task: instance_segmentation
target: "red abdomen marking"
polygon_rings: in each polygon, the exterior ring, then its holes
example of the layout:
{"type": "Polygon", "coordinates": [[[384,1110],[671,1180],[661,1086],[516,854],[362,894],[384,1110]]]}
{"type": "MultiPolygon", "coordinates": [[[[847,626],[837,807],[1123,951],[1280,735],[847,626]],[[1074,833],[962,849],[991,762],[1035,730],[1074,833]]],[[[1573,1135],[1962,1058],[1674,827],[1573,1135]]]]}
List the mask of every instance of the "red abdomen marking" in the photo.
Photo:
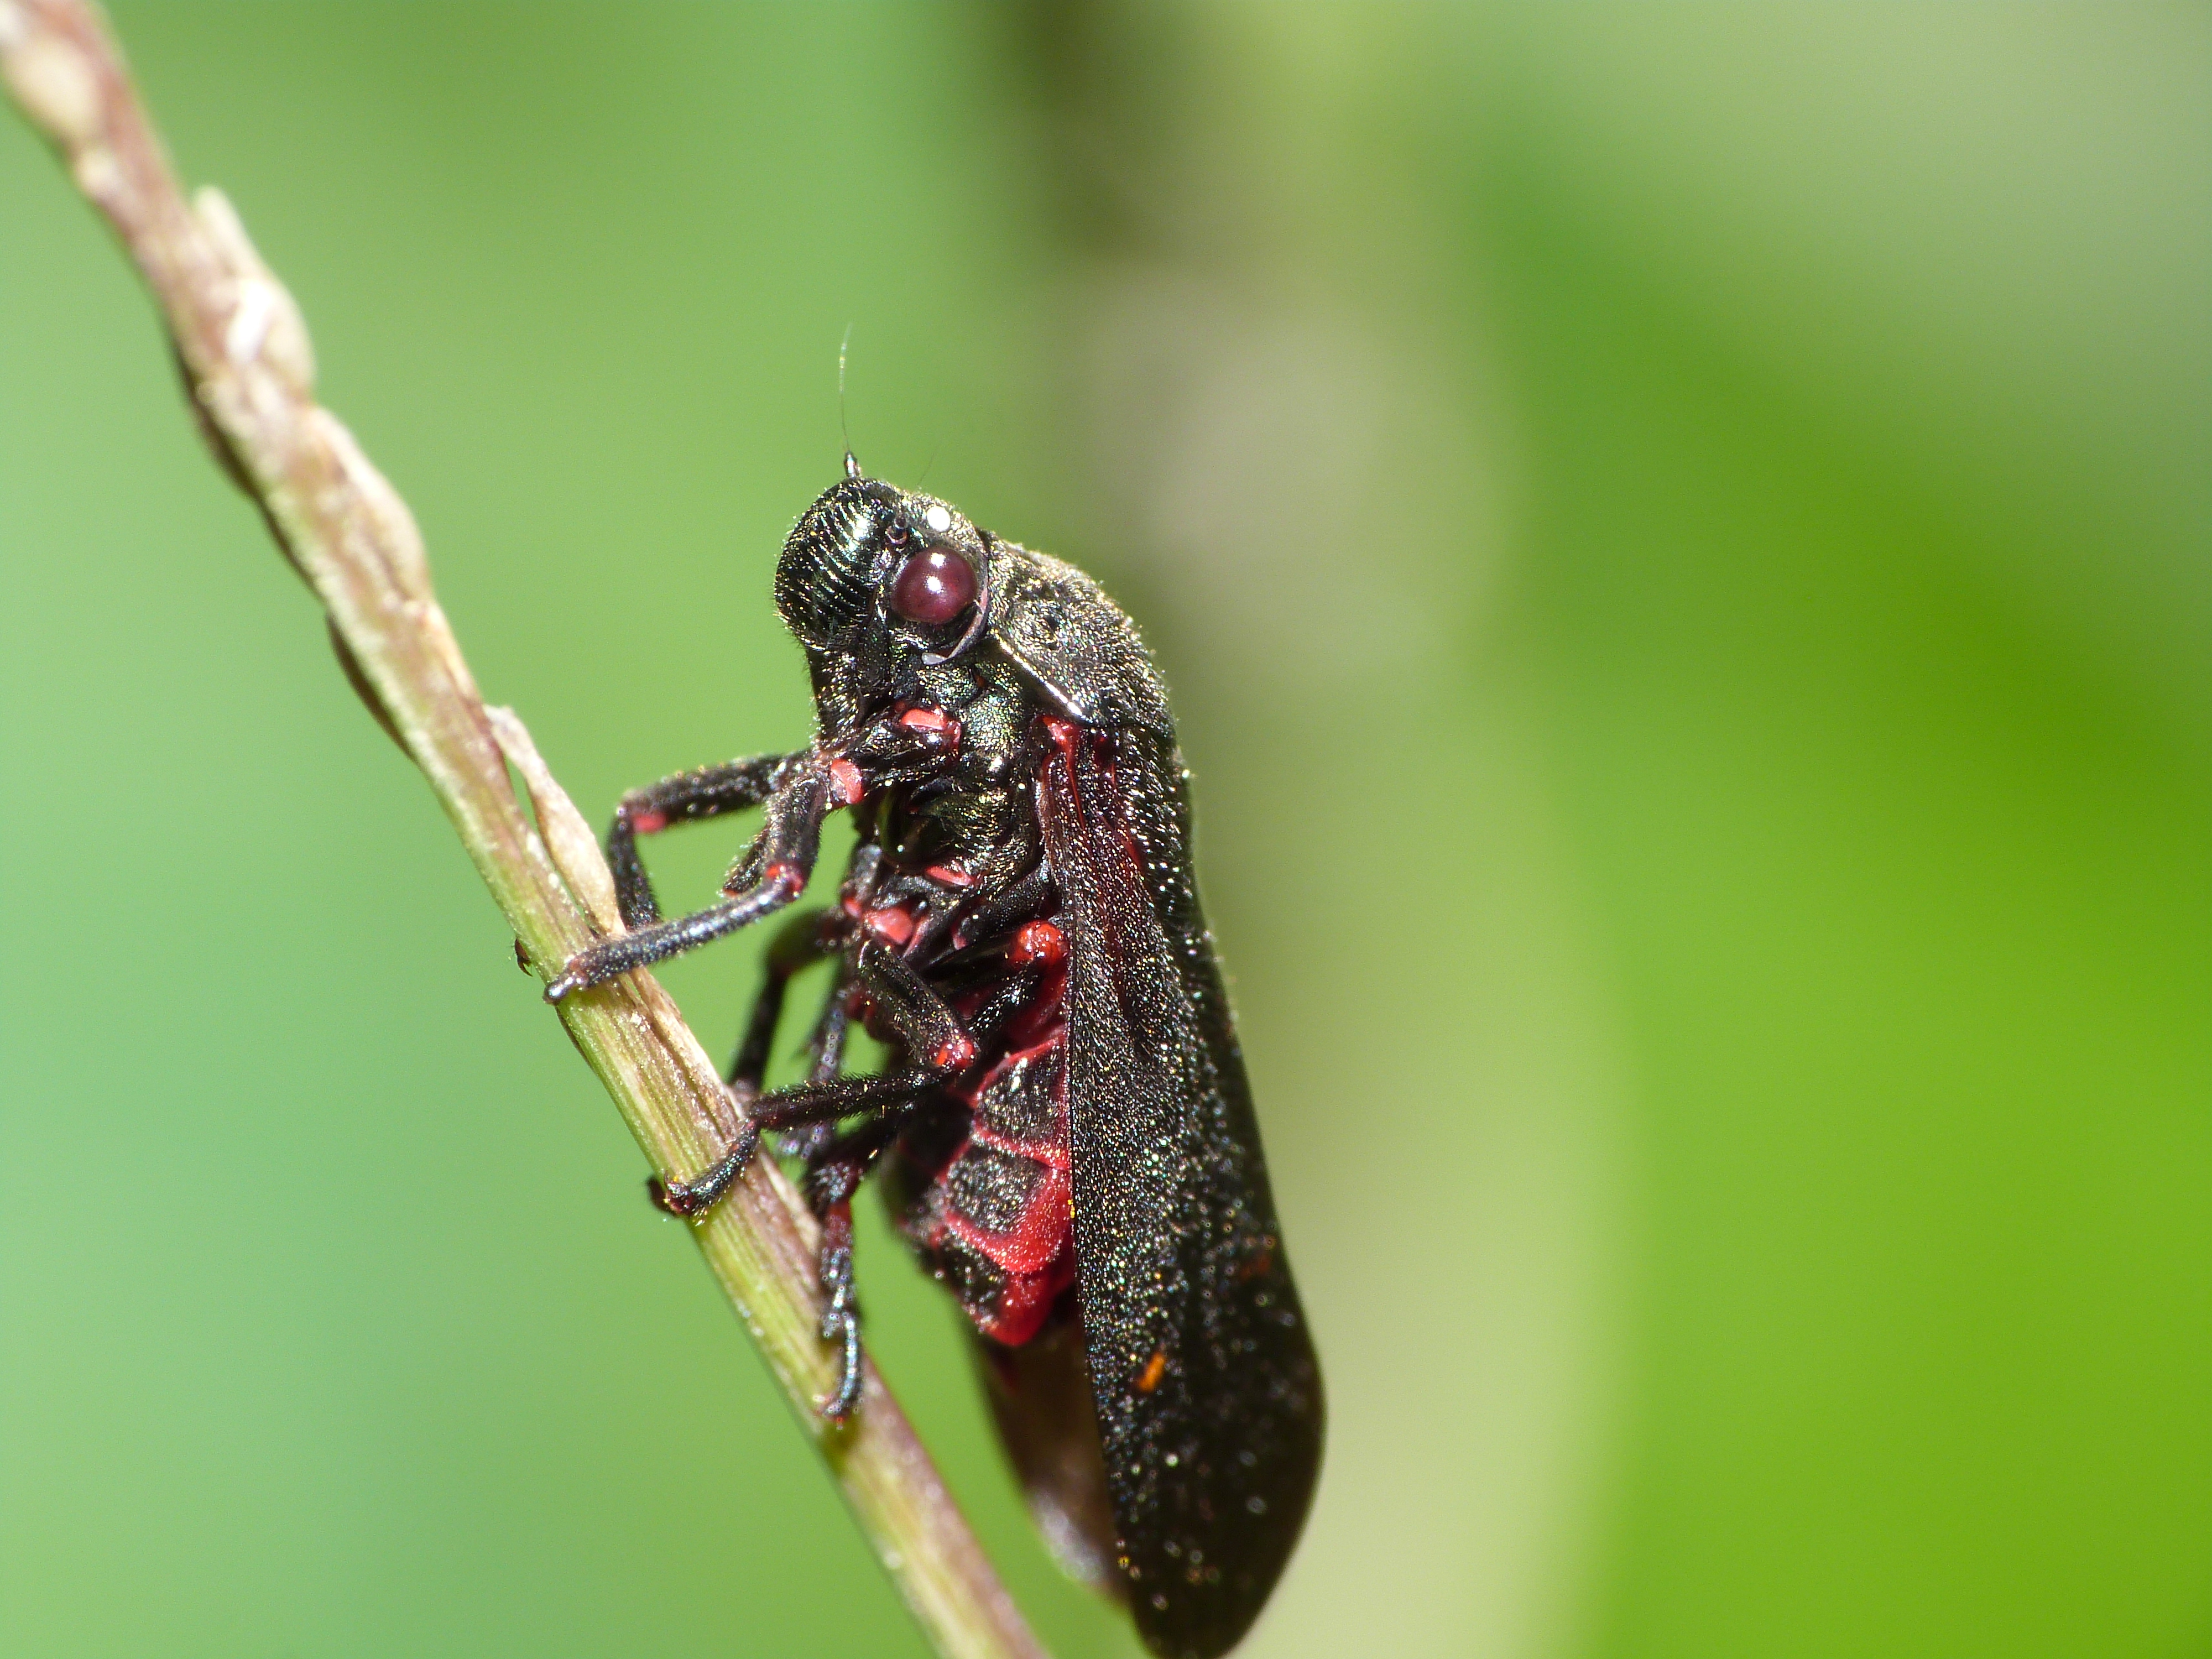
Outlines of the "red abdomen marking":
{"type": "Polygon", "coordinates": [[[1074,1275],[1065,1028],[1060,1004],[1064,975],[1053,973],[1015,1025],[1030,1036],[1024,1046],[1004,1050],[956,1096],[969,1106],[969,1127],[906,1224],[926,1261],[953,1286],[979,1332],[1000,1343],[1016,1346],[1033,1339],[1074,1275]]]}

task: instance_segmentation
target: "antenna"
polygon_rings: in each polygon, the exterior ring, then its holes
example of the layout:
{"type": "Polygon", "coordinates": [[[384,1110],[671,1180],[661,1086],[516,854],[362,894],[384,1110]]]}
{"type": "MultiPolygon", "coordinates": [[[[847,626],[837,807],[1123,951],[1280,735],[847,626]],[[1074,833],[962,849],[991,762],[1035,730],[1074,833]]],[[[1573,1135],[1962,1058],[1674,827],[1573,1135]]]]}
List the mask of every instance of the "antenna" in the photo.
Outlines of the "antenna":
{"type": "Polygon", "coordinates": [[[841,432],[844,444],[844,462],[846,475],[849,480],[858,480],[861,476],[861,470],[852,451],[846,408],[846,376],[852,325],[849,321],[841,342],[838,357],[838,395],[841,432]]]}

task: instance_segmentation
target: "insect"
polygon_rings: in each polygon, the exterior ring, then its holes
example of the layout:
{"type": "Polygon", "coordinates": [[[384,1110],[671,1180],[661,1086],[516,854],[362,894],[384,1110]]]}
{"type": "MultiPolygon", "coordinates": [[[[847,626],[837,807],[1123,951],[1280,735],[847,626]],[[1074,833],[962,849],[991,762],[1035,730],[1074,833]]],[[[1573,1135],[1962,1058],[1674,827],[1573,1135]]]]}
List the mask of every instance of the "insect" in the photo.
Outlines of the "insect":
{"type": "Polygon", "coordinates": [[[866,477],[848,453],[843,477],[800,517],[778,561],[775,601],[807,657],[818,725],[809,748],[679,774],[624,797],[606,842],[628,931],[575,955],[545,992],[551,1001],[744,927],[790,905],[809,882],[827,813],[852,812],[858,841],[834,906],[788,918],[768,949],[766,978],[729,1075],[749,1109],[740,1140],[697,1179],[655,1191],[669,1211],[696,1215],[728,1189],[769,1132],[803,1164],[802,1190],[820,1222],[824,1340],[842,1344],[841,1382],[822,1409],[835,1418],[856,1408],[862,1381],[860,1313],[854,1297],[852,1198],[880,1165],[899,1227],[969,1316],[994,1419],[1048,1540],[1070,1569],[1124,1600],[1146,1645],[1171,1659],[1209,1659],[1235,1645],[1261,1609],[1298,1537],[1320,1465],[1324,1406],[1316,1358],[1287,1266],[1224,985],[1193,882],[1185,774],[1162,685],[1130,620],[1079,570],[978,530],[947,503],[866,477]],[[710,908],[664,921],[638,853],[638,836],[755,805],[764,820],[710,908]],[[804,1084],[760,1093],[791,976],[826,957],[836,963],[804,1084]],[[854,1021],[888,1046],[879,1075],[844,1073],[846,1036],[854,1021]]]}

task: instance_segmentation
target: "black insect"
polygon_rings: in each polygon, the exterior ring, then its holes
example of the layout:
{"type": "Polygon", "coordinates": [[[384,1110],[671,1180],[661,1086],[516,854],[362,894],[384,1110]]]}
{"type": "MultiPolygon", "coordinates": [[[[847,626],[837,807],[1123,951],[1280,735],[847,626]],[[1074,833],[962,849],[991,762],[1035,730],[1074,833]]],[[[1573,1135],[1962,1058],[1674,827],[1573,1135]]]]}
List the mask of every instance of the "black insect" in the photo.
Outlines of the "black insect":
{"type": "Polygon", "coordinates": [[[714,1203],[753,1157],[761,1131],[781,1132],[821,1224],[825,1338],[843,1344],[842,1384],[823,1409],[843,1416],[860,1395],[860,1323],[852,1289],[852,1194],[881,1161],[902,1231],[971,1318],[997,1423],[1045,1533],[1070,1569],[1123,1598],[1155,1653],[1209,1659],[1234,1645],[1260,1611],[1298,1536],[1319,1468],[1324,1406],[1316,1357],[1287,1266],[1230,1006],[1193,882],[1184,770],[1161,684],[1129,619],[1080,571],[979,531],[944,502],[866,478],[848,456],[845,477],[799,520],[777,565],[775,603],[808,658],[819,728],[808,749],[681,774],[625,797],[607,841],[629,932],[574,957],[545,994],[559,998],[730,933],[792,902],[808,883],[827,812],[851,810],[859,840],[835,908],[795,916],[769,947],[767,978],[730,1074],[750,1109],[742,1139],[698,1179],[655,1194],[667,1209],[690,1215],[714,1203]],[[757,805],[765,822],[710,908],[663,921],[635,847],[638,835],[757,805]],[[803,1085],[758,1093],[790,975],[825,956],[837,963],[803,1085]],[[890,1048],[882,1074],[843,1075],[843,1038],[855,1018],[890,1048]]]}

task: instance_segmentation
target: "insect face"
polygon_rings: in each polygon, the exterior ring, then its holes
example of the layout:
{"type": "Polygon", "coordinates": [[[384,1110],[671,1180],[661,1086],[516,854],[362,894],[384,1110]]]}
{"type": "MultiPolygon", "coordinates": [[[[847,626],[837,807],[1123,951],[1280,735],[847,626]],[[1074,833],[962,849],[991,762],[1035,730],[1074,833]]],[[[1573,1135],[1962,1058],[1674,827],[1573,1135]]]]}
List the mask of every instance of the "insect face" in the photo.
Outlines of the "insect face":
{"type": "Polygon", "coordinates": [[[929,666],[949,661],[970,651],[989,623],[991,552],[986,538],[947,504],[876,481],[850,476],[821,496],[801,519],[788,539],[776,572],[777,608],[796,637],[811,651],[863,653],[869,644],[910,652],[929,666]],[[856,635],[872,627],[881,639],[864,641],[856,635]]]}

